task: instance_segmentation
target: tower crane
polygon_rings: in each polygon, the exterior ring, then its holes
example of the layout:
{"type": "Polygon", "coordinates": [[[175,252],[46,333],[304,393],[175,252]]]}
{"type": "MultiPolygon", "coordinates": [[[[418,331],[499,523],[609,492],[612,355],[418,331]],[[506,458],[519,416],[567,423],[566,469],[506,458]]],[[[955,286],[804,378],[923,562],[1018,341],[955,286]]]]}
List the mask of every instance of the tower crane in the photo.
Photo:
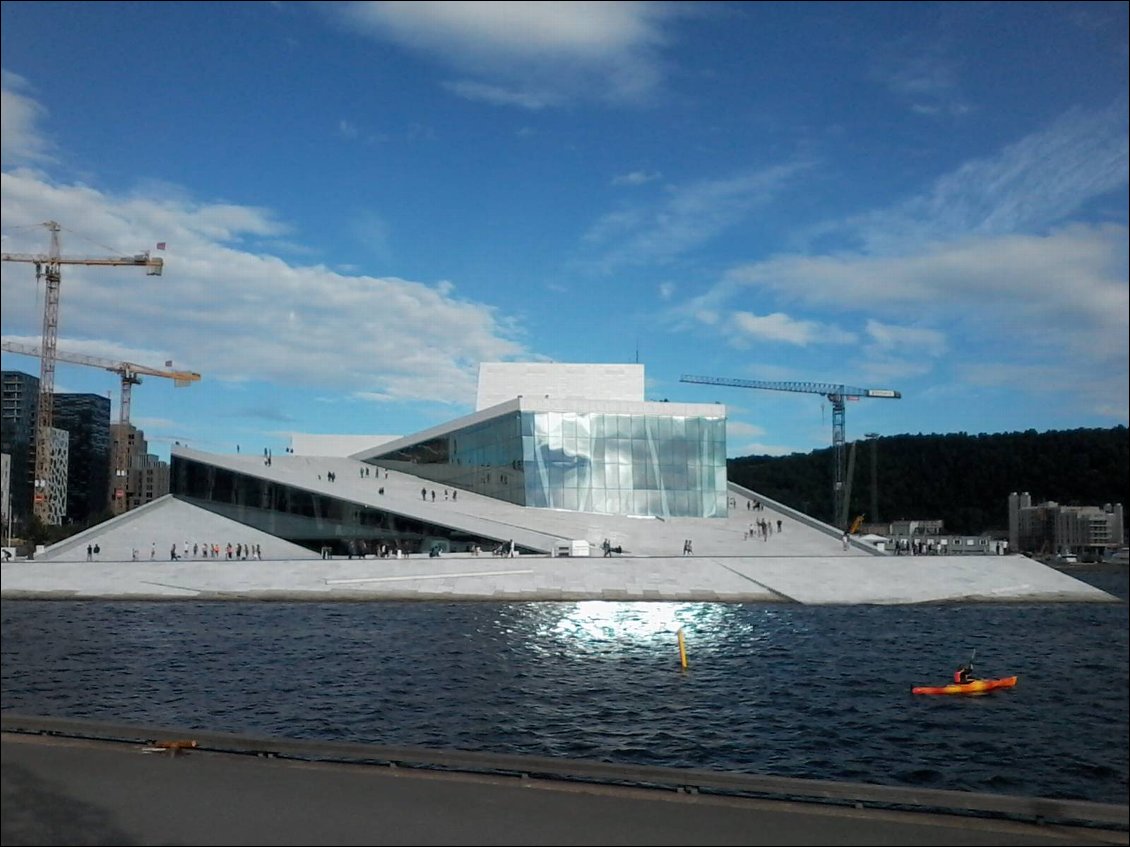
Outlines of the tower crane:
{"type": "MultiPolygon", "coordinates": [[[[125,487],[129,469],[129,456],[126,441],[130,423],[132,386],[142,383],[141,375],[169,378],[173,380],[176,387],[185,387],[202,379],[197,372],[153,368],[129,362],[106,359],[77,353],[55,350],[56,361],[101,368],[119,375],[121,382],[121,395],[119,407],[119,432],[114,444],[112,462],[113,475],[111,508],[116,512],[124,511],[125,487]]],[[[41,347],[4,340],[0,342],[0,349],[29,356],[41,357],[41,347]]]]}
{"type": "Polygon", "coordinates": [[[0,260],[35,264],[37,284],[41,277],[45,279],[45,301],[43,318],[40,378],[35,437],[34,515],[45,523],[51,522],[49,481],[51,477],[50,431],[53,425],[53,394],[59,314],[59,301],[62,265],[113,266],[137,266],[145,268],[148,276],[162,275],[163,258],[151,258],[148,251],[130,256],[96,258],[62,257],[60,249],[60,225],[53,220],[42,223],[50,231],[50,246],[47,254],[1,253],[0,260]]]}
{"type": "Polygon", "coordinates": [[[825,396],[832,403],[832,436],[834,467],[833,506],[833,520],[840,529],[847,527],[849,502],[845,489],[845,401],[866,398],[899,399],[902,395],[899,391],[888,389],[860,388],[840,384],[787,381],[762,381],[688,375],[683,375],[679,381],[684,382],[817,394],[825,396]]]}

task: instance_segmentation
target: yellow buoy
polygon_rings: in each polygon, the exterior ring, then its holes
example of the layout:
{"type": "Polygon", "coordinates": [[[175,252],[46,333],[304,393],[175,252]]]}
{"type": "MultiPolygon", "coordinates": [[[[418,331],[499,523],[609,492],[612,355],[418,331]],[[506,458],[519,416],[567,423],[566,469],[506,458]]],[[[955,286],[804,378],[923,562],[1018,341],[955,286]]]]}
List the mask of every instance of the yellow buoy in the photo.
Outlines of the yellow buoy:
{"type": "Polygon", "coordinates": [[[677,632],[678,643],[682,668],[685,669],[688,667],[684,635],[682,627],[677,632]]]}

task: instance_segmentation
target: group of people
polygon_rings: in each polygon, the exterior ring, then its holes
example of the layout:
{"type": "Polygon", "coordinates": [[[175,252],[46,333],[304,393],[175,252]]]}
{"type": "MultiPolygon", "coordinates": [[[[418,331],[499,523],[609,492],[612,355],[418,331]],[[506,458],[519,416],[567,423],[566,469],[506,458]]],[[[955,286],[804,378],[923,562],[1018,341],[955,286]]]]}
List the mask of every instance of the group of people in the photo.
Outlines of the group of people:
{"type": "MultiPolygon", "coordinates": [[[[773,533],[772,521],[768,520],[762,518],[750,524],[744,538],[748,540],[760,535],[763,541],[767,541],[768,537],[773,533]]],[[[776,524],[777,524],[776,530],[779,534],[782,530],[782,520],[777,518],[776,524]]]]}
{"type": "MultiPolygon", "coordinates": [[[[170,560],[175,560],[192,558],[215,559],[223,558],[225,553],[228,560],[262,560],[261,544],[228,543],[224,549],[218,543],[193,543],[190,549],[189,542],[185,541],[182,548],[183,552],[179,553],[175,542],[171,545],[170,554],[170,560]]],[[[156,546],[155,541],[151,546],[150,557],[151,561],[156,559],[156,546]]],[[[137,553],[136,548],[133,552],[133,559],[137,561],[137,553]]]]}

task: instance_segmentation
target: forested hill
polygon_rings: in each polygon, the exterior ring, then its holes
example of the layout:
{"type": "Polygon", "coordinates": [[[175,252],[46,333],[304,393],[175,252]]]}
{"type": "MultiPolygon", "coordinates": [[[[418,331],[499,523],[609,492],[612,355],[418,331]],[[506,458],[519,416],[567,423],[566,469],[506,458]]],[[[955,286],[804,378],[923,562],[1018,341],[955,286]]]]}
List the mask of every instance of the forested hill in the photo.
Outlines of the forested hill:
{"type": "MultiPolygon", "coordinates": [[[[865,515],[865,522],[872,522],[872,452],[875,448],[879,523],[903,519],[942,519],[947,532],[977,534],[987,530],[1007,530],[1009,493],[1028,491],[1034,504],[1050,500],[1065,505],[1101,506],[1107,503],[1130,504],[1130,436],[1125,426],[1115,428],[996,434],[902,435],[857,442],[849,505],[849,516],[865,515]]],[[[740,457],[728,460],[729,480],[832,524],[833,451],[831,447],[806,454],[740,457]]],[[[853,447],[845,444],[845,463],[853,447]]]]}

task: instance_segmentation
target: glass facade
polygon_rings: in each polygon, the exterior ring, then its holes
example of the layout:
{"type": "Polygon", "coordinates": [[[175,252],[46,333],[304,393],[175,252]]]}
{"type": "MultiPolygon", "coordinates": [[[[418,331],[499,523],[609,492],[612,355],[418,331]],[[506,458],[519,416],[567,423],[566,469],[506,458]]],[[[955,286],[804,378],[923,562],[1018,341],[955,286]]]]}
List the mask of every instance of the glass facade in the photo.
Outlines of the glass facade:
{"type": "Polygon", "coordinates": [[[369,460],[373,464],[390,467],[447,485],[526,506],[621,515],[713,517],[727,514],[725,417],[598,413],[522,411],[478,423],[369,460]]]}

